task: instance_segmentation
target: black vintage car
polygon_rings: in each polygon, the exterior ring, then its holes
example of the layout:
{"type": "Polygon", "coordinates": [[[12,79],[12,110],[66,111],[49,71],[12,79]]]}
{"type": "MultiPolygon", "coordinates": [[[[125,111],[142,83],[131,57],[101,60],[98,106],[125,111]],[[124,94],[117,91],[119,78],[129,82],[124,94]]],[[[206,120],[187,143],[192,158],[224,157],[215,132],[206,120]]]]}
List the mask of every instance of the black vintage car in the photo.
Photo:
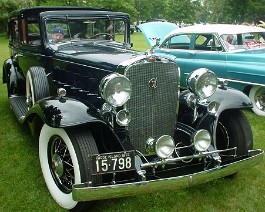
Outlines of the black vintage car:
{"type": "Polygon", "coordinates": [[[75,7],[37,7],[16,11],[10,14],[9,27],[9,44],[11,55],[5,62],[3,68],[3,82],[7,84],[8,98],[11,107],[20,123],[28,123],[32,133],[39,141],[39,155],[42,172],[50,193],[59,205],[67,209],[79,209],[86,206],[85,202],[180,188],[235,174],[242,169],[251,167],[263,159],[263,150],[253,150],[253,140],[251,128],[247,119],[241,110],[252,107],[250,100],[242,93],[226,86],[226,82],[219,82],[212,71],[202,68],[194,71],[187,78],[188,90],[180,90],[180,69],[171,57],[164,58],[156,56],[151,50],[144,53],[132,50],[130,39],[130,20],[127,14],[102,9],[75,7]]]}

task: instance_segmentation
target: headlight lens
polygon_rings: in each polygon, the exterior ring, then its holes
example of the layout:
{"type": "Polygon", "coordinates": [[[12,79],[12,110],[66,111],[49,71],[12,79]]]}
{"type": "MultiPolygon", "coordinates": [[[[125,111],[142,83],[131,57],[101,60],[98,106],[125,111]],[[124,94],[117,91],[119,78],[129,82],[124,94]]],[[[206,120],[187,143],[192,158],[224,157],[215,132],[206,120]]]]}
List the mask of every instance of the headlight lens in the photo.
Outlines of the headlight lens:
{"type": "Polygon", "coordinates": [[[156,142],[155,150],[157,155],[161,158],[167,158],[171,156],[173,152],[175,147],[175,143],[172,137],[168,135],[164,135],[160,137],[159,137],[156,142]]]}
{"type": "Polygon", "coordinates": [[[123,110],[119,111],[116,115],[116,120],[118,125],[123,126],[128,126],[129,122],[130,124],[131,118],[131,114],[126,110],[123,110]]]}
{"type": "Polygon", "coordinates": [[[213,101],[209,103],[207,107],[207,110],[210,114],[215,115],[217,112],[219,108],[220,104],[218,102],[214,101],[213,101]]]}
{"type": "Polygon", "coordinates": [[[122,75],[115,73],[113,73],[103,78],[100,84],[100,90],[102,98],[111,105],[116,107],[121,106],[127,102],[130,97],[131,93],[131,84],[128,78],[122,75]]]}
{"type": "Polygon", "coordinates": [[[218,80],[215,74],[211,71],[205,68],[200,68],[191,73],[188,78],[188,83],[189,89],[197,95],[202,99],[208,98],[214,94],[217,88],[218,82],[218,80]]]}
{"type": "Polygon", "coordinates": [[[206,130],[202,129],[203,130],[196,131],[192,136],[192,141],[196,150],[200,152],[206,151],[209,147],[211,143],[211,137],[210,133],[206,130]]]}

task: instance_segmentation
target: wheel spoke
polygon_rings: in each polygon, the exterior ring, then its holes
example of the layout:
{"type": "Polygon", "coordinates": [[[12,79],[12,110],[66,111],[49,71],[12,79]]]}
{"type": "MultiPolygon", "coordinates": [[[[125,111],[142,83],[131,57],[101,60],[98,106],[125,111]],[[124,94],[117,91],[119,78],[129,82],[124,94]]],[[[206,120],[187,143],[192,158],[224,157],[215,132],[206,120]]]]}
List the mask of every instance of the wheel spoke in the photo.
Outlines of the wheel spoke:
{"type": "Polygon", "coordinates": [[[74,167],[70,156],[69,151],[64,141],[61,137],[57,136],[54,136],[51,140],[50,148],[51,158],[50,162],[51,160],[50,168],[53,174],[53,177],[55,181],[59,188],[63,191],[70,192],[72,186],[74,182],[74,167]]]}

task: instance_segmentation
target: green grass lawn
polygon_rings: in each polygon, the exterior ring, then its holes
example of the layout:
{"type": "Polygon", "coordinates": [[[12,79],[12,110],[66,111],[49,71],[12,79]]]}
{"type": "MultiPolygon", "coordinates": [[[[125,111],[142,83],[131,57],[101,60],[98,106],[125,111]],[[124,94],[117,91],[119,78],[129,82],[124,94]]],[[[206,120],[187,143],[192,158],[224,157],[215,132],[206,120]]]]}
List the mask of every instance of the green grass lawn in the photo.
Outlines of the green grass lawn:
{"type": "MultiPolygon", "coordinates": [[[[96,205],[93,211],[137,211],[150,212],[187,211],[209,211],[213,212],[222,211],[265,211],[265,164],[264,163],[245,171],[240,172],[232,179],[229,178],[221,179],[197,186],[185,189],[151,194],[147,195],[108,200],[99,201],[96,205]]],[[[23,126],[19,124],[9,106],[7,98],[6,85],[0,84],[0,159],[1,163],[0,168],[0,211],[64,211],[54,202],[47,189],[40,168],[38,156],[38,143],[31,136],[27,125],[23,126]]],[[[252,126],[254,137],[254,144],[255,148],[265,149],[265,117],[259,117],[250,111],[245,112],[252,126]]],[[[9,56],[8,44],[6,38],[0,37],[0,62],[1,68],[4,61],[9,56]]],[[[132,40],[135,49],[144,50],[148,47],[140,33],[133,33],[132,40]]],[[[2,83],[2,67],[0,73],[2,83]]]]}

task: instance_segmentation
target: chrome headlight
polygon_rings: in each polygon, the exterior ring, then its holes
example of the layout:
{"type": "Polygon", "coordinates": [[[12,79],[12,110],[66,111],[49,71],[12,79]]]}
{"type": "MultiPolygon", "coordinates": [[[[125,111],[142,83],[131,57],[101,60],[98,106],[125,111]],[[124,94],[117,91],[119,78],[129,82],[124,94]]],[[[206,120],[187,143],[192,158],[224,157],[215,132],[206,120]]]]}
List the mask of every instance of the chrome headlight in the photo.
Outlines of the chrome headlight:
{"type": "Polygon", "coordinates": [[[208,98],[214,94],[217,88],[218,82],[218,80],[215,74],[211,71],[205,68],[200,68],[191,73],[188,78],[187,82],[190,90],[193,92],[202,99],[208,98]]]}
{"type": "Polygon", "coordinates": [[[206,151],[209,147],[211,143],[211,136],[209,132],[206,130],[202,129],[197,131],[192,135],[192,141],[194,145],[194,147],[197,151],[201,152],[206,151]]]}
{"type": "Polygon", "coordinates": [[[115,107],[121,106],[127,102],[130,97],[131,93],[131,84],[128,78],[122,75],[115,73],[108,75],[101,80],[100,87],[101,96],[106,102],[115,107]]]}
{"type": "Polygon", "coordinates": [[[213,101],[209,103],[207,107],[207,111],[211,114],[214,115],[218,112],[220,105],[221,104],[215,101],[213,101]]]}
{"type": "Polygon", "coordinates": [[[155,152],[159,157],[164,159],[169,157],[172,155],[175,148],[175,143],[172,137],[168,135],[164,135],[157,138],[150,138],[146,141],[147,147],[147,151],[151,152],[155,152]]]}
{"type": "Polygon", "coordinates": [[[131,118],[131,114],[126,110],[123,110],[119,111],[116,115],[116,120],[118,125],[123,126],[128,126],[129,122],[130,124],[131,118]]]}

